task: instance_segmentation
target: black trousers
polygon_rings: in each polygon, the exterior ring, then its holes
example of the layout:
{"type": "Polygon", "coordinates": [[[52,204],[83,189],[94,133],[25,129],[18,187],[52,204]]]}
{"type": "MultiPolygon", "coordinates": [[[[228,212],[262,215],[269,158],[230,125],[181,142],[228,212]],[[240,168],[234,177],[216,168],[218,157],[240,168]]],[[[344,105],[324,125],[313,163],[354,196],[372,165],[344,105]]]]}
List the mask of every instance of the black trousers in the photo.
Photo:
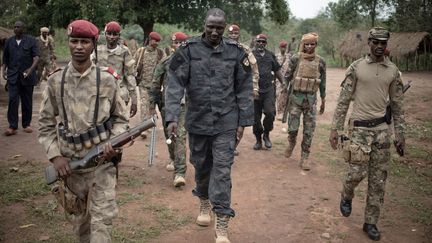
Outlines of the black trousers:
{"type": "Polygon", "coordinates": [[[190,161],[193,165],[195,169],[195,178],[196,186],[193,191],[193,195],[203,199],[208,198],[213,206],[213,212],[220,214],[227,215],[234,217],[235,213],[231,206],[231,189],[232,185],[231,180],[231,168],[234,158],[234,151],[236,136],[236,130],[230,130],[211,136],[194,134],[190,133],[189,134],[190,161]]]}
{"type": "Polygon", "coordinates": [[[9,128],[18,129],[18,110],[20,101],[21,99],[22,123],[23,128],[30,126],[32,117],[32,105],[34,85],[25,86],[18,82],[14,84],[8,84],[9,101],[8,106],[8,110],[7,115],[9,124],[9,128]]]}
{"type": "Polygon", "coordinates": [[[259,99],[254,101],[254,118],[255,122],[253,126],[253,132],[256,137],[260,137],[264,133],[268,133],[273,130],[273,123],[275,119],[276,112],[275,101],[275,89],[271,89],[266,92],[259,94],[259,99]],[[263,121],[261,121],[263,112],[264,113],[264,117],[263,121]]]}

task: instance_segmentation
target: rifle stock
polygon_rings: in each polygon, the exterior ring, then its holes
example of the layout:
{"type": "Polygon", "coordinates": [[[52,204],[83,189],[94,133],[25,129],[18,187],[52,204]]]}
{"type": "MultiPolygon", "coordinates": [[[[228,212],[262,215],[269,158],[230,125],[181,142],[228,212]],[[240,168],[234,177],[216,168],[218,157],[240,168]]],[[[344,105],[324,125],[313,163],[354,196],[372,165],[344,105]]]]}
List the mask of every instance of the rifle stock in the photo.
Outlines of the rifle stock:
{"type": "MultiPolygon", "coordinates": [[[[156,126],[156,116],[154,116],[140,123],[136,126],[106,141],[106,143],[110,143],[114,149],[119,148],[128,143],[140,135],[144,131],[156,126]]],[[[91,149],[82,159],[78,160],[72,160],[68,163],[72,171],[75,170],[87,168],[90,161],[99,156],[103,153],[103,148],[104,144],[98,144],[91,149]]],[[[45,176],[47,184],[50,185],[58,180],[58,174],[53,165],[49,165],[45,170],[45,176]]]]}

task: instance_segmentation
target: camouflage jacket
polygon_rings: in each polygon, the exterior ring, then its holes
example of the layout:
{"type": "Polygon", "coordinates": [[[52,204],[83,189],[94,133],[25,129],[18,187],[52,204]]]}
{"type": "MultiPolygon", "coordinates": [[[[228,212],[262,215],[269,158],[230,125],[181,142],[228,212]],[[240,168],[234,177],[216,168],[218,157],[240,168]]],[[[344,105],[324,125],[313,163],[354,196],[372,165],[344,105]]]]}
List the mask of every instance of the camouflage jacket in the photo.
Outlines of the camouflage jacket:
{"type": "Polygon", "coordinates": [[[149,101],[150,105],[154,107],[156,103],[163,104],[164,98],[163,92],[162,91],[166,90],[166,79],[169,65],[172,55],[170,55],[162,60],[159,64],[155,67],[152,81],[151,86],[149,93],[149,101]]]}
{"type": "Polygon", "coordinates": [[[181,100],[186,89],[186,104],[187,110],[185,126],[189,133],[212,136],[218,133],[234,129],[240,126],[249,126],[254,124],[253,93],[251,68],[246,54],[237,42],[224,38],[216,48],[207,43],[203,36],[190,39],[175,52],[169,65],[168,80],[165,100],[166,122],[178,121],[179,117],[181,100]]]}
{"type": "Polygon", "coordinates": [[[156,66],[164,57],[164,52],[159,48],[154,48],[150,46],[145,46],[147,47],[142,47],[137,50],[134,57],[136,61],[137,79],[138,85],[150,89],[151,84],[153,77],[154,70],[156,66]]]}
{"type": "MultiPolygon", "coordinates": [[[[93,125],[96,97],[96,65],[94,64],[82,74],[77,71],[70,62],[65,78],[64,93],[64,102],[65,110],[68,120],[69,132],[78,134],[86,131],[93,125]]],[[[49,77],[47,85],[44,91],[39,116],[39,129],[38,137],[39,141],[44,147],[49,160],[59,155],[70,158],[82,158],[89,151],[85,148],[79,151],[72,150],[63,139],[60,139],[57,132],[58,120],[65,121],[61,100],[61,82],[63,71],[64,70],[60,69],[49,77]]],[[[119,94],[119,87],[113,75],[107,71],[109,68],[101,68],[99,106],[97,122],[99,124],[111,119],[113,126],[111,133],[112,136],[122,133],[127,129],[128,122],[126,106],[119,94]]]]}
{"type": "Polygon", "coordinates": [[[128,47],[122,45],[118,45],[114,50],[109,50],[106,45],[100,45],[97,47],[98,63],[101,66],[112,67],[120,77],[118,81],[121,91],[120,95],[124,101],[128,102],[131,97],[132,101],[136,100],[136,83],[134,75],[135,71],[135,60],[133,59],[128,47]]]}
{"type": "MultiPolygon", "coordinates": [[[[342,88],[340,92],[336,109],[333,118],[332,125],[332,129],[339,130],[343,130],[347,112],[351,101],[353,101],[353,109],[351,114],[351,118],[360,117],[365,120],[383,117],[385,113],[387,104],[389,104],[392,110],[393,119],[396,138],[404,138],[405,124],[403,104],[403,85],[398,68],[387,58],[382,62],[378,63],[373,61],[368,55],[352,63],[346,72],[346,76],[341,85],[342,88]]],[[[375,128],[369,129],[387,129],[388,125],[384,123],[375,128]]]]}
{"type": "Polygon", "coordinates": [[[40,36],[39,35],[36,39],[38,43],[38,47],[40,51],[40,58],[42,59],[49,60],[53,57],[54,53],[54,45],[52,37],[48,36],[46,41],[42,40],[42,37],[40,36]]]}
{"type": "MultiPolygon", "coordinates": [[[[285,80],[287,85],[289,81],[292,82],[296,75],[296,74],[300,60],[299,54],[295,54],[288,60],[288,69],[285,74],[285,80]]],[[[324,59],[318,55],[316,55],[316,58],[319,58],[319,70],[321,82],[319,88],[321,98],[326,98],[326,63],[324,59]]],[[[317,98],[316,93],[313,94],[301,92],[293,92],[290,97],[290,102],[294,102],[300,105],[302,104],[304,99],[308,99],[309,104],[315,104],[317,98]]]]}
{"type": "Polygon", "coordinates": [[[280,52],[276,54],[276,58],[278,62],[281,66],[281,71],[283,75],[286,73],[289,67],[288,68],[290,54],[289,53],[285,53],[283,56],[280,52]]]}

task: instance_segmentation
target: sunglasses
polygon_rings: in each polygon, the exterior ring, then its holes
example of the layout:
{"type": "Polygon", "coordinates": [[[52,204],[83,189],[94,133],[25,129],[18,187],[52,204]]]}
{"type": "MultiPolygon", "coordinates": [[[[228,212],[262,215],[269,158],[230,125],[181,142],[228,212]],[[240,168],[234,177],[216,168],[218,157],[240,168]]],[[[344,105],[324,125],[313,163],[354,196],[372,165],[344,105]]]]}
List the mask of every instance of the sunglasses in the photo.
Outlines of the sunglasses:
{"type": "Polygon", "coordinates": [[[381,44],[382,45],[387,45],[388,42],[386,41],[376,40],[372,40],[372,43],[375,45],[381,44]]]}
{"type": "Polygon", "coordinates": [[[255,42],[260,43],[267,43],[267,41],[263,40],[258,40],[255,42]]]}

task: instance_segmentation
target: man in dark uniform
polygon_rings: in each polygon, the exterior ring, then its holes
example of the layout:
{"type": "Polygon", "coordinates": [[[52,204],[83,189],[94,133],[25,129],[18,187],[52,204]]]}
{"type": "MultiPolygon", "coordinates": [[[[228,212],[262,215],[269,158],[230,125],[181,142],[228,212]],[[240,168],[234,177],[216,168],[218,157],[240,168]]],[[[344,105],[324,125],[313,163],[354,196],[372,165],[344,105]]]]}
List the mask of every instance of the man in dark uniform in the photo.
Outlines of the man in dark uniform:
{"type": "Polygon", "coordinates": [[[22,126],[25,132],[30,133],[33,131],[31,127],[32,111],[32,103],[34,86],[37,81],[36,72],[35,72],[39,58],[39,51],[36,39],[31,36],[24,34],[25,26],[23,22],[17,21],[14,27],[14,31],[15,35],[7,40],[4,48],[3,59],[4,63],[2,67],[3,71],[4,79],[7,80],[9,95],[8,113],[7,114],[9,126],[4,133],[7,136],[15,135],[18,128],[18,111],[20,99],[22,103],[22,126]]]}
{"type": "Polygon", "coordinates": [[[170,65],[166,94],[166,121],[169,125],[167,129],[169,133],[176,133],[180,110],[181,100],[186,89],[186,104],[187,110],[185,126],[189,134],[190,161],[195,167],[195,178],[196,186],[192,193],[200,199],[200,213],[197,219],[197,224],[204,226],[210,225],[210,202],[216,215],[216,243],[229,242],[227,231],[229,218],[235,216],[234,211],[230,206],[231,200],[231,167],[233,160],[236,141],[241,139],[245,127],[253,125],[253,92],[251,68],[245,53],[236,42],[222,37],[226,26],[225,14],[222,10],[214,8],[208,11],[206,16],[203,35],[188,40],[174,55],[170,65]]]}
{"type": "Polygon", "coordinates": [[[264,144],[266,148],[270,149],[272,146],[269,135],[270,132],[273,128],[273,123],[275,119],[276,112],[275,103],[275,87],[273,83],[274,75],[283,85],[283,76],[281,71],[281,67],[273,53],[265,48],[267,43],[267,36],[263,34],[259,34],[256,38],[256,48],[253,53],[257,60],[259,71],[259,99],[254,100],[254,106],[255,122],[253,128],[253,132],[256,137],[256,143],[253,148],[254,150],[258,150],[262,149],[262,140],[264,140],[264,144]],[[265,116],[263,122],[261,122],[262,114],[263,112],[265,116]]]}

